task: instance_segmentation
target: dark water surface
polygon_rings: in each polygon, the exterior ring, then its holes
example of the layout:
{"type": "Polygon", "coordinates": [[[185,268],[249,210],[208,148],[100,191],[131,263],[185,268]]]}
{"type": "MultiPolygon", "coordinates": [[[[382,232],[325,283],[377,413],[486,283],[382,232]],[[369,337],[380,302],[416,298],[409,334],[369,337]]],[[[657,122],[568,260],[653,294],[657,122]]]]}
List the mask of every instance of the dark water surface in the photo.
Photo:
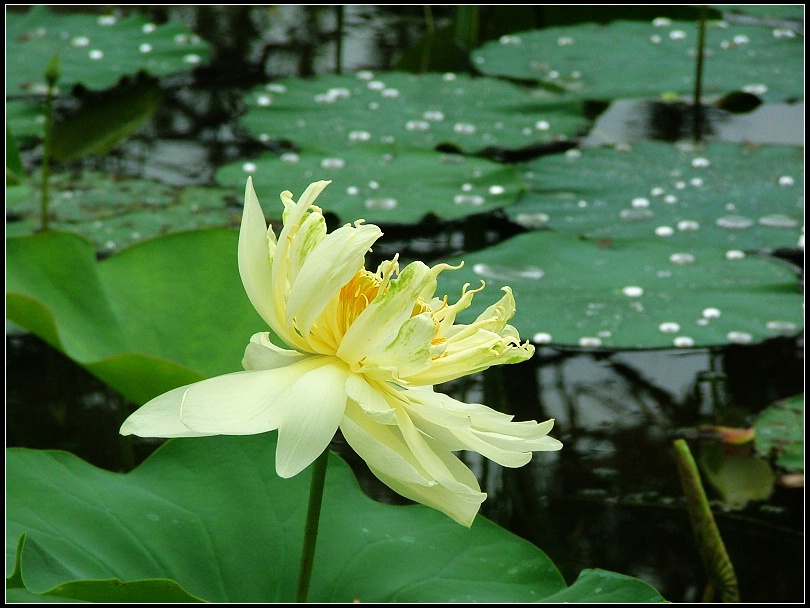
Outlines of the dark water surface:
{"type": "MultiPolygon", "coordinates": [[[[582,568],[602,568],[634,576],[651,583],[670,602],[693,602],[701,599],[707,581],[684,508],[671,441],[686,437],[696,457],[709,441],[699,430],[701,424],[748,426],[755,415],[773,401],[804,392],[803,340],[780,338],[761,344],[706,350],[599,352],[539,347],[532,361],[470,377],[440,388],[464,400],[482,402],[523,419],[557,419],[553,435],[565,444],[561,452],[536,454],[530,466],[508,471],[473,454],[465,456],[489,495],[481,513],[544,549],[571,583],[582,568]]],[[[421,7],[346,7],[341,19],[335,7],[208,7],[147,8],[157,23],[166,16],[183,20],[217,47],[209,65],[199,68],[190,79],[171,83],[164,105],[154,120],[109,158],[85,163],[114,162],[118,170],[176,185],[213,183],[213,169],[264,147],[243,133],[237,125],[241,95],[255,84],[279,77],[331,72],[339,58],[344,71],[392,68],[398,52],[416,42],[425,30],[421,7]],[[343,29],[343,47],[339,53],[335,41],[339,24],[343,29]],[[149,163],[132,162],[148,150],[149,163]]],[[[132,407],[91,375],[31,335],[7,328],[7,446],[67,449],[99,467],[127,471],[160,444],[157,440],[122,440],[117,429],[132,407]]],[[[772,497],[730,510],[711,487],[707,487],[745,602],[799,602],[804,600],[804,491],[775,485],[772,497]]],[[[437,257],[464,225],[452,225],[431,234],[386,227],[385,247],[416,255],[426,249],[437,257]]],[[[382,501],[403,502],[373,478],[338,436],[332,446],[353,466],[366,492],[382,501]]],[[[515,228],[500,218],[490,224],[495,239],[508,237],[515,228]]],[[[621,106],[624,118],[613,119],[611,137],[620,137],[628,108],[621,106]]],[[[437,24],[451,15],[453,7],[434,7],[437,24]]]]}

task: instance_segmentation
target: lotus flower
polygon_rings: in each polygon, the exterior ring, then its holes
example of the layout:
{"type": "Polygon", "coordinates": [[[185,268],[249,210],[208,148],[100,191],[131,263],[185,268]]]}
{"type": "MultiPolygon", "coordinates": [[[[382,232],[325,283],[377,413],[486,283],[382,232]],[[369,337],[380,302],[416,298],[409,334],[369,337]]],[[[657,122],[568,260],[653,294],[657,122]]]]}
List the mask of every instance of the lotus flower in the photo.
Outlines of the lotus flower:
{"type": "Polygon", "coordinates": [[[397,257],[381,263],[375,273],[364,269],[365,255],[382,233],[378,227],[358,221],[328,233],[322,210],[312,203],[330,182],[315,181],[295,203],[291,192],[282,192],[283,226],[278,236],[267,225],[249,177],[239,237],[238,260],[240,276],[251,303],[284,345],[274,343],[269,332],[257,333],[249,340],[242,363],[245,371],[215,377],[169,391],[145,404],[123,423],[120,433],[151,437],[183,437],[225,434],[254,434],[277,430],[276,472],[290,478],[309,466],[327,447],[338,429],[378,478],[401,495],[439,510],[469,527],[487,494],[481,492],[475,476],[453,451],[472,450],[508,468],[528,464],[534,451],[560,450],[562,443],[548,436],[554,420],[513,422],[512,417],[482,405],[462,402],[434,390],[433,386],[495,366],[529,360],[535,349],[528,343],[521,343],[517,331],[506,322],[516,313],[511,288],[503,287],[503,296],[468,325],[454,323],[457,315],[469,306],[478,290],[465,286],[455,304],[434,296],[440,272],[460,268],[442,264],[430,267],[416,260],[400,270],[397,257]]]}

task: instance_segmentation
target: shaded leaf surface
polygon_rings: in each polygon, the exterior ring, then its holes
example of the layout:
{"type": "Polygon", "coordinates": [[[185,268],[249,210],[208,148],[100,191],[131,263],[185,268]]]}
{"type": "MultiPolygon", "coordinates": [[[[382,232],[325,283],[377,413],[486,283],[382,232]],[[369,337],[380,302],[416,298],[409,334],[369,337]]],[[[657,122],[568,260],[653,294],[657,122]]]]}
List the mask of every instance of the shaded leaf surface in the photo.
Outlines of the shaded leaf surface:
{"type": "MultiPolygon", "coordinates": [[[[212,437],[169,441],[138,468],[125,476],[97,469],[67,453],[14,449],[8,451],[7,557],[13,559],[20,534],[28,535],[20,557],[22,580],[33,593],[59,592],[68,582],[85,580],[82,597],[94,599],[109,578],[127,582],[171,578],[192,596],[220,602],[287,601],[294,596],[309,482],[307,473],[285,480],[274,475],[275,434],[234,437],[212,437]]],[[[566,589],[561,575],[543,552],[480,516],[469,530],[436,511],[420,505],[401,507],[376,503],[362,493],[347,465],[333,454],[329,464],[310,600],[314,602],[434,601],[536,601],[566,589]]],[[[645,584],[625,578],[627,601],[660,601],[660,597],[645,584]]],[[[582,592],[580,601],[598,596],[582,592]]]]}

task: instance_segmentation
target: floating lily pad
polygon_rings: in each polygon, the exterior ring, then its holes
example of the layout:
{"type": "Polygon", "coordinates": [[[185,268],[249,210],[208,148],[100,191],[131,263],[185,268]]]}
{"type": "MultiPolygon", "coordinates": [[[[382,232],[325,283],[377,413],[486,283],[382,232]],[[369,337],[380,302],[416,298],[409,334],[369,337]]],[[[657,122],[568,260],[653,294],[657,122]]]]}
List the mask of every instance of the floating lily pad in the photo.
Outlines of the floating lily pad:
{"type": "MultiPolygon", "coordinates": [[[[169,441],[134,471],[124,475],[97,469],[66,452],[13,449],[7,451],[8,494],[6,508],[7,569],[17,565],[9,585],[32,593],[95,601],[161,602],[199,598],[211,602],[285,602],[294,599],[310,481],[307,473],[283,480],[274,473],[275,433],[251,436],[194,438],[169,441]],[[127,587],[140,586],[139,595],[126,595],[127,587]]],[[[423,505],[393,506],[375,502],[363,494],[347,464],[334,454],[330,456],[309,600],[315,602],[535,602],[560,593],[569,601],[597,601],[606,595],[615,601],[659,602],[664,600],[652,587],[636,579],[604,571],[585,571],[570,588],[548,557],[539,548],[479,516],[470,530],[423,505]]]]}
{"type": "Polygon", "coordinates": [[[138,12],[132,12],[122,17],[113,14],[73,13],[57,13],[40,4],[25,12],[6,10],[6,96],[45,92],[44,69],[54,55],[58,55],[61,66],[61,75],[57,86],[64,92],[77,83],[91,89],[104,89],[112,86],[122,77],[144,71],[157,77],[191,69],[208,59],[209,45],[182,24],[173,22],[157,25],[138,12]]]}
{"type": "Polygon", "coordinates": [[[504,207],[514,203],[523,186],[514,167],[476,158],[416,149],[393,149],[383,146],[347,145],[337,151],[306,150],[300,154],[289,153],[279,157],[268,153],[256,159],[232,164],[219,169],[215,176],[221,184],[243,189],[247,176],[253,175],[257,193],[265,208],[266,217],[280,218],[279,193],[288,189],[298,197],[312,181],[326,179],[334,181],[316,203],[326,211],[336,214],[342,222],[352,222],[361,217],[369,222],[388,224],[414,224],[430,214],[447,221],[504,207]]]}
{"type": "MultiPolygon", "coordinates": [[[[147,239],[167,233],[210,227],[237,226],[240,217],[241,201],[233,190],[216,188],[190,187],[180,190],[151,180],[133,179],[111,179],[107,174],[85,170],[79,178],[69,174],[54,175],[50,187],[50,204],[51,228],[81,235],[91,241],[99,252],[111,253],[147,239]],[[233,208],[229,207],[233,203],[240,203],[233,208]]],[[[40,193],[30,188],[7,200],[7,214],[12,213],[12,220],[7,219],[7,232],[16,235],[31,234],[40,226],[40,193]]]]}
{"type": "Polygon", "coordinates": [[[766,501],[773,492],[776,476],[767,462],[753,454],[727,454],[720,442],[712,442],[701,446],[699,460],[702,473],[711,486],[716,490],[725,509],[736,510],[744,508],[750,501],[766,501]]]}
{"type": "Polygon", "coordinates": [[[758,453],[766,457],[774,457],[777,465],[791,472],[804,472],[804,395],[800,395],[777,402],[769,407],[758,416],[754,424],[755,434],[755,447],[758,453]]]}
{"type": "MultiPolygon", "coordinates": [[[[696,23],[659,18],[647,23],[632,21],[615,21],[607,25],[587,24],[528,31],[502,37],[472,52],[472,64],[485,75],[532,81],[582,99],[606,100],[640,97],[656,97],[666,94],[688,95],[694,91],[698,29],[696,23]]],[[[804,38],[790,28],[743,25],[709,21],[706,28],[703,94],[712,97],[738,91],[753,93],[766,101],[783,101],[804,98],[804,38]]]]}
{"type": "Polygon", "coordinates": [[[461,74],[432,74],[417,75],[398,72],[362,72],[352,75],[328,75],[310,79],[286,79],[256,88],[244,98],[249,110],[241,119],[242,125],[259,139],[287,139],[300,148],[325,149],[325,142],[338,153],[351,143],[386,144],[396,150],[404,147],[435,148],[440,145],[451,146],[465,153],[475,153],[492,147],[514,149],[567,139],[583,131],[588,123],[582,115],[579,103],[555,98],[544,92],[525,88],[494,78],[475,78],[461,74]]]}
{"type": "Polygon", "coordinates": [[[576,150],[563,155],[545,156],[525,165],[525,177],[529,191],[519,203],[505,210],[511,219],[528,228],[549,227],[555,230],[596,239],[646,239],[680,247],[685,253],[694,245],[716,245],[730,248],[729,255],[741,255],[741,250],[771,250],[797,247],[804,224],[803,148],[787,146],[750,146],[728,143],[714,143],[699,147],[673,145],[661,142],[640,142],[629,147],[576,150]]]}
{"type": "Polygon", "coordinates": [[[219,374],[241,370],[241,360],[250,337],[256,332],[269,330],[247,299],[236,267],[237,230],[215,229],[175,234],[141,243],[99,262],[93,244],[78,236],[58,231],[31,236],[6,239],[6,318],[45,340],[135,403],[142,403],[174,387],[219,374]]]}
{"type": "Polygon", "coordinates": [[[440,274],[440,291],[454,297],[466,282],[476,287],[484,279],[488,287],[476,296],[464,319],[469,320],[493,303],[501,286],[512,286],[518,310],[511,323],[519,330],[521,337],[541,344],[608,349],[641,349],[708,346],[757,342],[780,335],[796,335],[803,326],[803,300],[794,270],[775,259],[750,255],[739,259],[728,259],[724,248],[703,245],[690,248],[690,259],[685,259],[677,247],[655,242],[636,240],[593,241],[547,231],[535,231],[518,235],[492,247],[445,261],[466,263],[463,269],[440,274]]]}

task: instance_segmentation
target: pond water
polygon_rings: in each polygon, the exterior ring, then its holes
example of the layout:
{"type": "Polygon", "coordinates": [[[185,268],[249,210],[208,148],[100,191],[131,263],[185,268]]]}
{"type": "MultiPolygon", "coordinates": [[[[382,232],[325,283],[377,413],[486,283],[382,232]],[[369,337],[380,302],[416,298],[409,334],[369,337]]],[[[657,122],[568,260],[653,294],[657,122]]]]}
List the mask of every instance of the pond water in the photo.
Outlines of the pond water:
{"type": "MultiPolygon", "coordinates": [[[[634,576],[652,584],[668,601],[700,602],[707,581],[685,511],[671,441],[686,438],[697,456],[717,441],[702,425],[749,426],[754,415],[776,400],[804,392],[803,339],[778,338],[759,344],[712,349],[635,351],[565,350],[539,346],[532,361],[505,369],[495,369],[440,388],[464,400],[483,402],[523,419],[556,418],[554,434],[566,446],[558,453],[537,453],[530,465],[513,471],[466,455],[489,495],[481,513],[544,549],[571,583],[582,568],[602,568],[634,576]]],[[[97,165],[175,185],[213,183],[214,169],[262,147],[236,125],[243,93],[269,76],[308,75],[332,72],[337,61],[344,71],[392,68],[399,52],[419,40],[424,22],[420,7],[345,7],[342,15],[332,7],[149,7],[156,22],[166,17],[183,20],[216,47],[211,63],[196,70],[190,79],[169,80],[166,101],[154,120],[107,158],[84,161],[85,166],[97,165]],[[343,47],[333,42],[341,27],[343,47]]],[[[161,442],[121,439],[117,428],[132,407],[95,378],[33,336],[7,325],[7,446],[66,449],[101,467],[124,472],[139,462],[161,442]]],[[[804,598],[804,490],[776,484],[768,498],[731,506],[707,483],[718,523],[738,577],[742,600],[749,602],[797,602],[804,598]]],[[[460,222],[431,228],[384,227],[386,238],[379,255],[401,250],[404,257],[437,257],[470,238],[470,227],[460,222]]],[[[636,102],[618,102],[602,115],[600,126],[583,139],[587,146],[639,135],[640,109],[636,102]]],[[[725,122],[717,135],[728,141],[753,137],[753,124],[803,112],[797,104],[760,110],[758,121],[746,114],[736,131],[725,122]]],[[[337,436],[332,446],[353,466],[365,490],[376,499],[397,503],[404,501],[371,477],[364,465],[337,436]]],[[[497,214],[487,218],[486,239],[492,243],[520,230],[497,214]]],[[[779,138],[774,143],[804,144],[797,132],[764,128],[757,131],[779,138]]],[[[437,24],[445,23],[454,7],[435,7],[437,24]]]]}

